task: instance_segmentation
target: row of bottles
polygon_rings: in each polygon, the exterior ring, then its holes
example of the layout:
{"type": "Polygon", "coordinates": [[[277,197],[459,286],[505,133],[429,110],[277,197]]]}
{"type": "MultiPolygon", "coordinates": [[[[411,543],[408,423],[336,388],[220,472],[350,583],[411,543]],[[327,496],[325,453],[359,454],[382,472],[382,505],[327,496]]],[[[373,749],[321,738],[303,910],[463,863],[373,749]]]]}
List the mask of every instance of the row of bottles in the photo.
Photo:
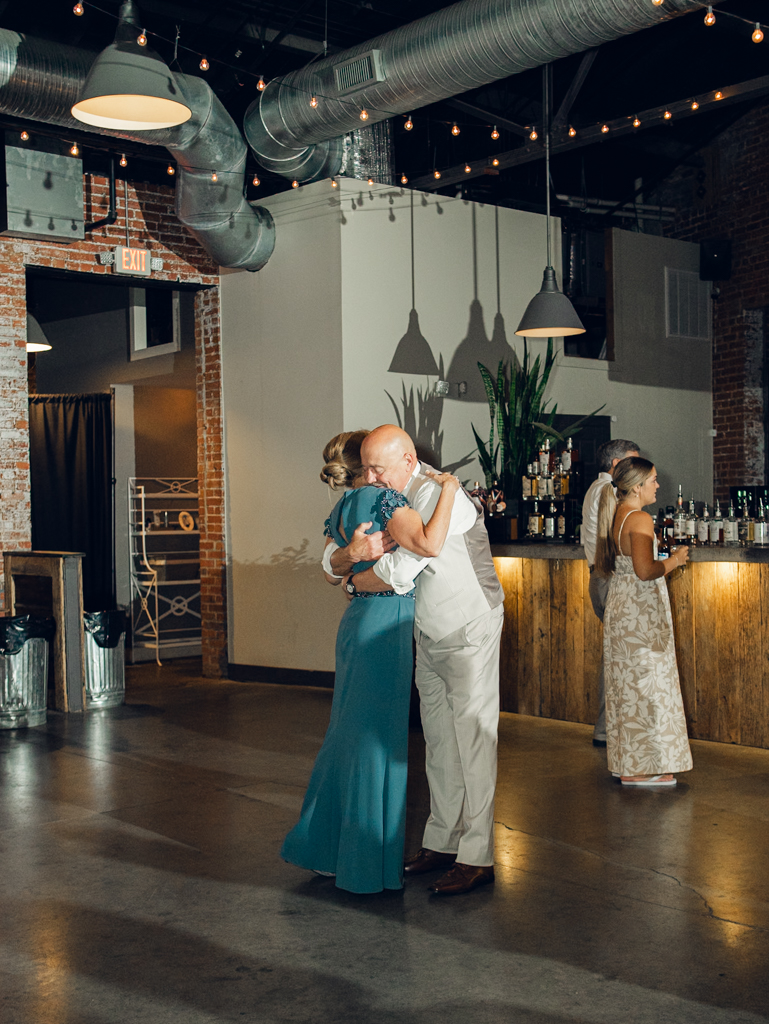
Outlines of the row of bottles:
{"type": "Polygon", "coordinates": [[[527,471],[522,480],[522,496],[524,500],[545,499],[561,500],[575,493],[580,493],[580,474],[579,455],[569,436],[564,450],[559,454],[551,450],[549,438],[544,440],[535,460],[527,466],[527,471]]]}
{"type": "Polygon", "coordinates": [[[712,516],[707,502],[700,517],[696,514],[694,500],[689,501],[688,512],[685,507],[680,484],[677,505],[658,510],[657,528],[660,557],[665,557],[671,545],[687,544],[692,546],[769,547],[769,521],[763,500],[759,500],[759,509],[756,517],[751,516],[746,503],[740,515],[736,514],[733,503],[729,504],[728,515],[723,517],[718,499],[712,516]]]}

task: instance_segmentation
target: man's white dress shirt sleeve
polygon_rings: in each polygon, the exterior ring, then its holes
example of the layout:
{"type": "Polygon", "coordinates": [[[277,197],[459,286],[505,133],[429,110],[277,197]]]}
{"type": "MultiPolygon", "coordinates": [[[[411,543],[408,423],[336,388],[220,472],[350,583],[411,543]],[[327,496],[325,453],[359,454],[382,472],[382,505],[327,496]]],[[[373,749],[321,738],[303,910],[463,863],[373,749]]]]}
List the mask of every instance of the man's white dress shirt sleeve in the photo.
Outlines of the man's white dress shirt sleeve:
{"type": "Polygon", "coordinates": [[[580,534],[581,541],[584,547],[586,560],[590,566],[594,565],[596,551],[598,520],[598,512],[602,490],[605,484],[613,482],[610,473],[602,472],[588,489],[583,502],[582,515],[582,522],[580,534]]]}

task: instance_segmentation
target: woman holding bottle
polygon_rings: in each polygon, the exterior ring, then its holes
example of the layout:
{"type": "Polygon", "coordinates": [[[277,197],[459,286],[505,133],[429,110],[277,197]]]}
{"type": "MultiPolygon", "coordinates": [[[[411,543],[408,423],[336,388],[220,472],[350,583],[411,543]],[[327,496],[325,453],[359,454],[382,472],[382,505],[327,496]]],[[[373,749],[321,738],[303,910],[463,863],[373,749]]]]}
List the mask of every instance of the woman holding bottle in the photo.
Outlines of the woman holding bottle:
{"type": "Polygon", "coordinates": [[[658,562],[653,518],[642,508],[654,503],[659,486],[654,465],[641,457],[628,457],[619,462],[613,472],[613,484],[605,484],[599,503],[596,571],[610,578],[604,621],[604,661],[606,692],[607,757],[609,769],[626,786],[675,786],[675,773],[690,770],[692,766],[675,652],[672,617],[664,576],[687,561],[689,552],[685,545],[674,549],[668,558],[658,562]]]}

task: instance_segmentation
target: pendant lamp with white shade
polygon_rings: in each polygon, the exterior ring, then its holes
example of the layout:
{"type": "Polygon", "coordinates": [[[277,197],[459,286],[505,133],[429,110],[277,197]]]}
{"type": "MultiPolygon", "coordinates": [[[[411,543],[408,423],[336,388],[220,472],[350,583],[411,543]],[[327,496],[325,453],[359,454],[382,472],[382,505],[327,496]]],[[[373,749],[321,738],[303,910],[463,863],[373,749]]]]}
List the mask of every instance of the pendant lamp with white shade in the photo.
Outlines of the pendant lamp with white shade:
{"type": "Polygon", "coordinates": [[[79,120],[95,127],[118,130],[139,131],[169,128],[186,122],[191,116],[191,110],[184,100],[178,84],[172,72],[160,57],[146,45],[146,37],[140,24],[138,6],[131,1],[121,4],[115,41],[98,55],[88,75],[79,100],[72,108],[72,115],[79,120]],[[139,43],[139,37],[145,40],[145,46],[139,43]]]}
{"type": "Polygon", "coordinates": [[[551,263],[550,167],[550,130],[549,67],[543,68],[544,85],[543,90],[543,112],[545,145],[547,260],[541,289],[529,303],[515,334],[520,336],[539,337],[561,337],[585,333],[586,329],[569,299],[558,288],[555,271],[551,263]]]}

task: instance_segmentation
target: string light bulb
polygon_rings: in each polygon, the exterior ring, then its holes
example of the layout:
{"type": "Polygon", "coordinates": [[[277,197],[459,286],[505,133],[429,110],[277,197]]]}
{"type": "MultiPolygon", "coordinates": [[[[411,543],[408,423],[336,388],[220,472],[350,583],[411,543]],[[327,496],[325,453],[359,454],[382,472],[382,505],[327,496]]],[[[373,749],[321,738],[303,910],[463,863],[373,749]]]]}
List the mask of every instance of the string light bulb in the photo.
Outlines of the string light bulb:
{"type": "Polygon", "coordinates": [[[291,184],[292,189],[293,188],[298,188],[299,186],[298,180],[294,179],[291,184]]]}
{"type": "Polygon", "coordinates": [[[633,120],[632,124],[634,128],[638,128],[641,124],[641,123],[640,119],[636,116],[633,120]]]}
{"type": "Polygon", "coordinates": [[[253,186],[258,187],[260,184],[260,180],[257,174],[255,174],[252,181],[253,186]]]}
{"type": "Polygon", "coordinates": [[[211,176],[211,181],[213,182],[217,182],[218,180],[218,176],[216,171],[212,169],[211,176]]]}
{"type": "Polygon", "coordinates": [[[714,97],[715,100],[720,100],[723,98],[723,94],[720,90],[715,92],[714,97]]]}
{"type": "Polygon", "coordinates": [[[763,41],[764,35],[760,23],[757,22],[751,37],[754,43],[759,43],[763,41]]]}
{"type": "Polygon", "coordinates": [[[332,188],[335,189],[338,187],[338,183],[335,178],[332,178],[330,183],[332,188]]]}
{"type": "Polygon", "coordinates": [[[79,150],[79,146],[78,148],[77,143],[73,143],[70,149],[70,154],[73,156],[78,156],[80,151],[79,150]]]}
{"type": "Polygon", "coordinates": [[[21,134],[20,132],[20,137],[21,141],[28,141],[30,137],[29,133],[25,130],[22,130],[21,134]]]}
{"type": "Polygon", "coordinates": [[[167,167],[167,173],[170,177],[171,176],[175,175],[175,167],[170,162],[167,167]]]}
{"type": "Polygon", "coordinates": [[[499,133],[496,125],[494,125],[491,134],[491,138],[495,140],[499,139],[500,135],[500,133],[499,133]]]}
{"type": "Polygon", "coordinates": [[[460,130],[459,126],[455,123],[454,123],[451,129],[451,134],[456,137],[460,134],[460,130]]]}
{"type": "Polygon", "coordinates": [[[400,180],[402,185],[403,184],[407,184],[408,180],[407,176],[404,174],[402,174],[400,180]]]}
{"type": "Polygon", "coordinates": [[[360,112],[359,116],[360,120],[364,121],[368,120],[369,116],[368,112],[364,107],[360,112]]]}
{"type": "Polygon", "coordinates": [[[499,160],[499,159],[495,157],[492,161],[492,166],[496,167],[499,166],[500,161],[499,160]]]}
{"type": "Polygon", "coordinates": [[[672,112],[669,110],[665,110],[663,116],[665,120],[670,120],[672,117],[672,112]]]}
{"type": "Polygon", "coordinates": [[[467,164],[466,162],[464,169],[465,173],[471,173],[472,168],[471,167],[468,162],[467,164]]]}
{"type": "Polygon", "coordinates": [[[310,101],[310,105],[313,109],[318,107],[318,103],[317,97],[314,93],[311,97],[310,101]]]}
{"type": "Polygon", "coordinates": [[[121,158],[120,159],[119,164],[122,168],[127,166],[127,159],[125,155],[126,154],[121,154],[121,158]]]}
{"type": "Polygon", "coordinates": [[[573,126],[569,126],[568,133],[569,137],[575,137],[577,133],[573,126]]]}
{"type": "Polygon", "coordinates": [[[367,180],[367,182],[369,186],[370,187],[374,185],[374,179],[371,177],[370,176],[367,180]]]}
{"type": "Polygon", "coordinates": [[[199,64],[200,70],[205,71],[209,70],[210,66],[209,62],[204,55],[201,59],[199,64]]]}
{"type": "Polygon", "coordinates": [[[706,16],[705,14],[704,22],[706,26],[710,26],[714,25],[716,21],[716,17],[713,11],[712,6],[708,6],[706,16]]]}
{"type": "Polygon", "coordinates": [[[691,108],[692,110],[696,110],[699,108],[699,104],[697,100],[693,100],[691,104],[691,108]]]}
{"type": "Polygon", "coordinates": [[[535,141],[538,137],[538,135],[535,128],[533,128],[530,133],[529,137],[531,141],[535,141]]]}
{"type": "Polygon", "coordinates": [[[652,0],[652,4],[655,6],[661,6],[661,4],[665,1],[663,0],[652,0]]]}
{"type": "Polygon", "coordinates": [[[266,84],[261,74],[256,85],[257,90],[262,91],[266,88],[266,84]]]}
{"type": "Polygon", "coordinates": [[[147,36],[145,30],[142,30],[138,37],[137,36],[137,41],[138,45],[143,47],[147,45],[147,36]]]}
{"type": "Polygon", "coordinates": [[[441,178],[441,173],[440,171],[436,169],[433,176],[437,180],[441,178]]]}
{"type": "Polygon", "coordinates": [[[84,8],[82,3],[78,1],[73,8],[73,13],[77,16],[82,16],[84,12],[84,8]]]}
{"type": "Polygon", "coordinates": [[[608,124],[603,124],[601,128],[601,132],[605,134],[609,132],[609,128],[608,124]]]}
{"type": "Polygon", "coordinates": [[[404,125],[405,130],[409,131],[412,130],[413,126],[413,122],[411,116],[412,115],[409,115],[404,125]]]}

